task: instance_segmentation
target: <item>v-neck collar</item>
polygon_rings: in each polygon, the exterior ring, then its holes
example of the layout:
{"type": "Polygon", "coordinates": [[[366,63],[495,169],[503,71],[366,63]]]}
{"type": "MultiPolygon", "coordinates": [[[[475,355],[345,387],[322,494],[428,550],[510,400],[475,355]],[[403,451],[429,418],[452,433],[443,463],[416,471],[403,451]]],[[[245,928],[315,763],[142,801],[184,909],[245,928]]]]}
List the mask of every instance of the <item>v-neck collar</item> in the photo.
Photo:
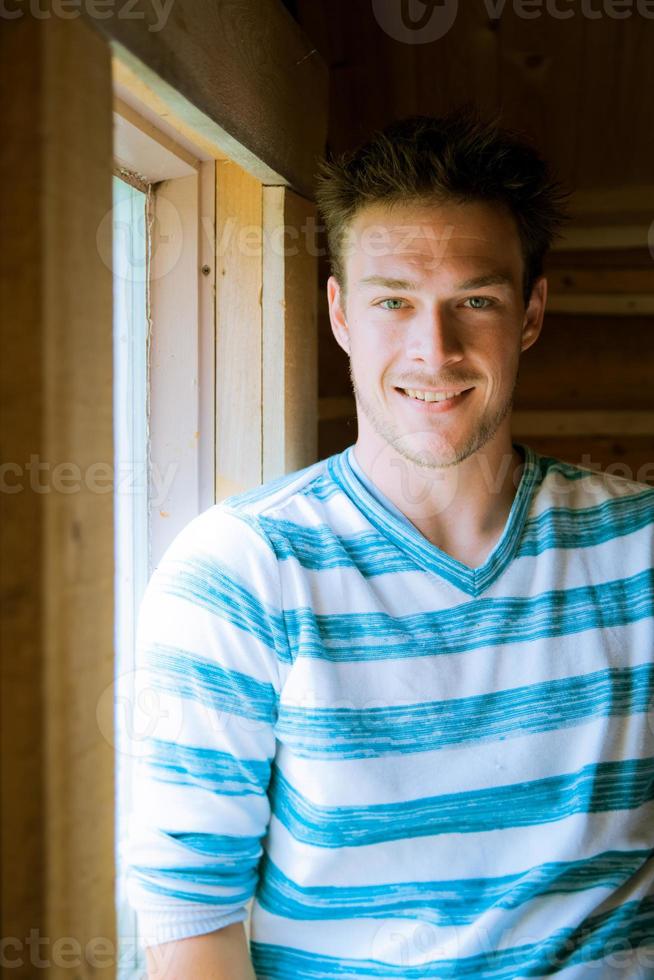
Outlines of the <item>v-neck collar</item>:
{"type": "Polygon", "coordinates": [[[541,469],[538,462],[538,454],[528,446],[515,441],[512,445],[524,454],[524,465],[520,482],[501,536],[483,564],[473,569],[454,558],[432,543],[412,524],[408,524],[382,505],[369,491],[357,476],[350,463],[350,455],[353,451],[353,444],[328,459],[328,468],[331,476],[377,530],[412,558],[418,565],[444,578],[456,587],[472,596],[478,596],[499,577],[515,555],[541,469]]]}

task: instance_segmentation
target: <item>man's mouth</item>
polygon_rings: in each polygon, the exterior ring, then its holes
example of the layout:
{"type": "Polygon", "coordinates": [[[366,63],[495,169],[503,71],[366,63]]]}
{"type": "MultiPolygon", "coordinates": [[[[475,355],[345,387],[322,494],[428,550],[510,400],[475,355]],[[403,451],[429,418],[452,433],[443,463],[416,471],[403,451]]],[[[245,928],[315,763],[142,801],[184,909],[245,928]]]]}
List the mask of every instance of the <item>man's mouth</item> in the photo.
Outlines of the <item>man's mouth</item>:
{"type": "Polygon", "coordinates": [[[395,389],[407,397],[413,399],[431,403],[438,402],[452,401],[460,397],[470,391],[470,388],[445,390],[433,390],[402,388],[395,389]]]}

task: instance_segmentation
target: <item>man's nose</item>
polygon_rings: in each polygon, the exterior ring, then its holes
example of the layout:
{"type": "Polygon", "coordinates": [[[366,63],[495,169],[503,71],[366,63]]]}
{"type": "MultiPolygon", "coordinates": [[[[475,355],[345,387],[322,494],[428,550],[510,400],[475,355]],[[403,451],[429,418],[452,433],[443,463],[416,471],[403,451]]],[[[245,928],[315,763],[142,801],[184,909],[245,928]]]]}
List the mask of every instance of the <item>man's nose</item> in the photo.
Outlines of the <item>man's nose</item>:
{"type": "Polygon", "coordinates": [[[441,365],[461,360],[463,356],[463,347],[455,319],[436,306],[422,312],[413,319],[410,328],[407,353],[412,358],[422,360],[428,365],[436,368],[441,365]]]}

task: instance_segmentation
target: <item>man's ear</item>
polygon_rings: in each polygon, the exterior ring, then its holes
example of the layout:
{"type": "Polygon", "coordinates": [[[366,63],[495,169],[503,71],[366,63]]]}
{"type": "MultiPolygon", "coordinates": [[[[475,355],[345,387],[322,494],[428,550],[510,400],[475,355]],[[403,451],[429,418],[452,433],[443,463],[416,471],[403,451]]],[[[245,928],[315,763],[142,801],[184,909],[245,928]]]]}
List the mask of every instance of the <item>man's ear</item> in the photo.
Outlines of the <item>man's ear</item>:
{"type": "Polygon", "coordinates": [[[521,338],[521,352],[532,346],[538,338],[542,328],[547,296],[547,279],[541,275],[534,283],[530,299],[524,314],[521,338]]]}
{"type": "Polygon", "coordinates": [[[349,329],[345,315],[343,291],[338,281],[334,276],[330,276],[327,282],[327,294],[331,327],[332,331],[337,342],[342,349],[349,355],[350,351],[350,340],[349,329]]]}

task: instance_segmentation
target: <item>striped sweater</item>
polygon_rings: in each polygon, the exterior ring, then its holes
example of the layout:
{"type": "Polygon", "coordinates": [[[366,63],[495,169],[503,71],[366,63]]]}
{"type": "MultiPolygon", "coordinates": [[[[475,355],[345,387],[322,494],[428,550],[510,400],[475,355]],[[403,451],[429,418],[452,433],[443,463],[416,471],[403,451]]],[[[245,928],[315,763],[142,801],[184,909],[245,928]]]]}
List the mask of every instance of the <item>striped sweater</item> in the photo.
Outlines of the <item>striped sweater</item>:
{"type": "Polygon", "coordinates": [[[249,917],[250,950],[257,978],[512,978],[552,976],[628,980],[654,976],[654,489],[640,483],[579,468],[518,444],[526,463],[502,536],[482,565],[473,570],[440,550],[357,476],[352,447],[257,489],[229,498],[200,514],[177,536],[150,580],[140,611],[137,642],[138,694],[150,697],[151,724],[134,745],[136,775],[127,854],[129,903],[137,910],[142,946],[197,935],[249,917]]]}

